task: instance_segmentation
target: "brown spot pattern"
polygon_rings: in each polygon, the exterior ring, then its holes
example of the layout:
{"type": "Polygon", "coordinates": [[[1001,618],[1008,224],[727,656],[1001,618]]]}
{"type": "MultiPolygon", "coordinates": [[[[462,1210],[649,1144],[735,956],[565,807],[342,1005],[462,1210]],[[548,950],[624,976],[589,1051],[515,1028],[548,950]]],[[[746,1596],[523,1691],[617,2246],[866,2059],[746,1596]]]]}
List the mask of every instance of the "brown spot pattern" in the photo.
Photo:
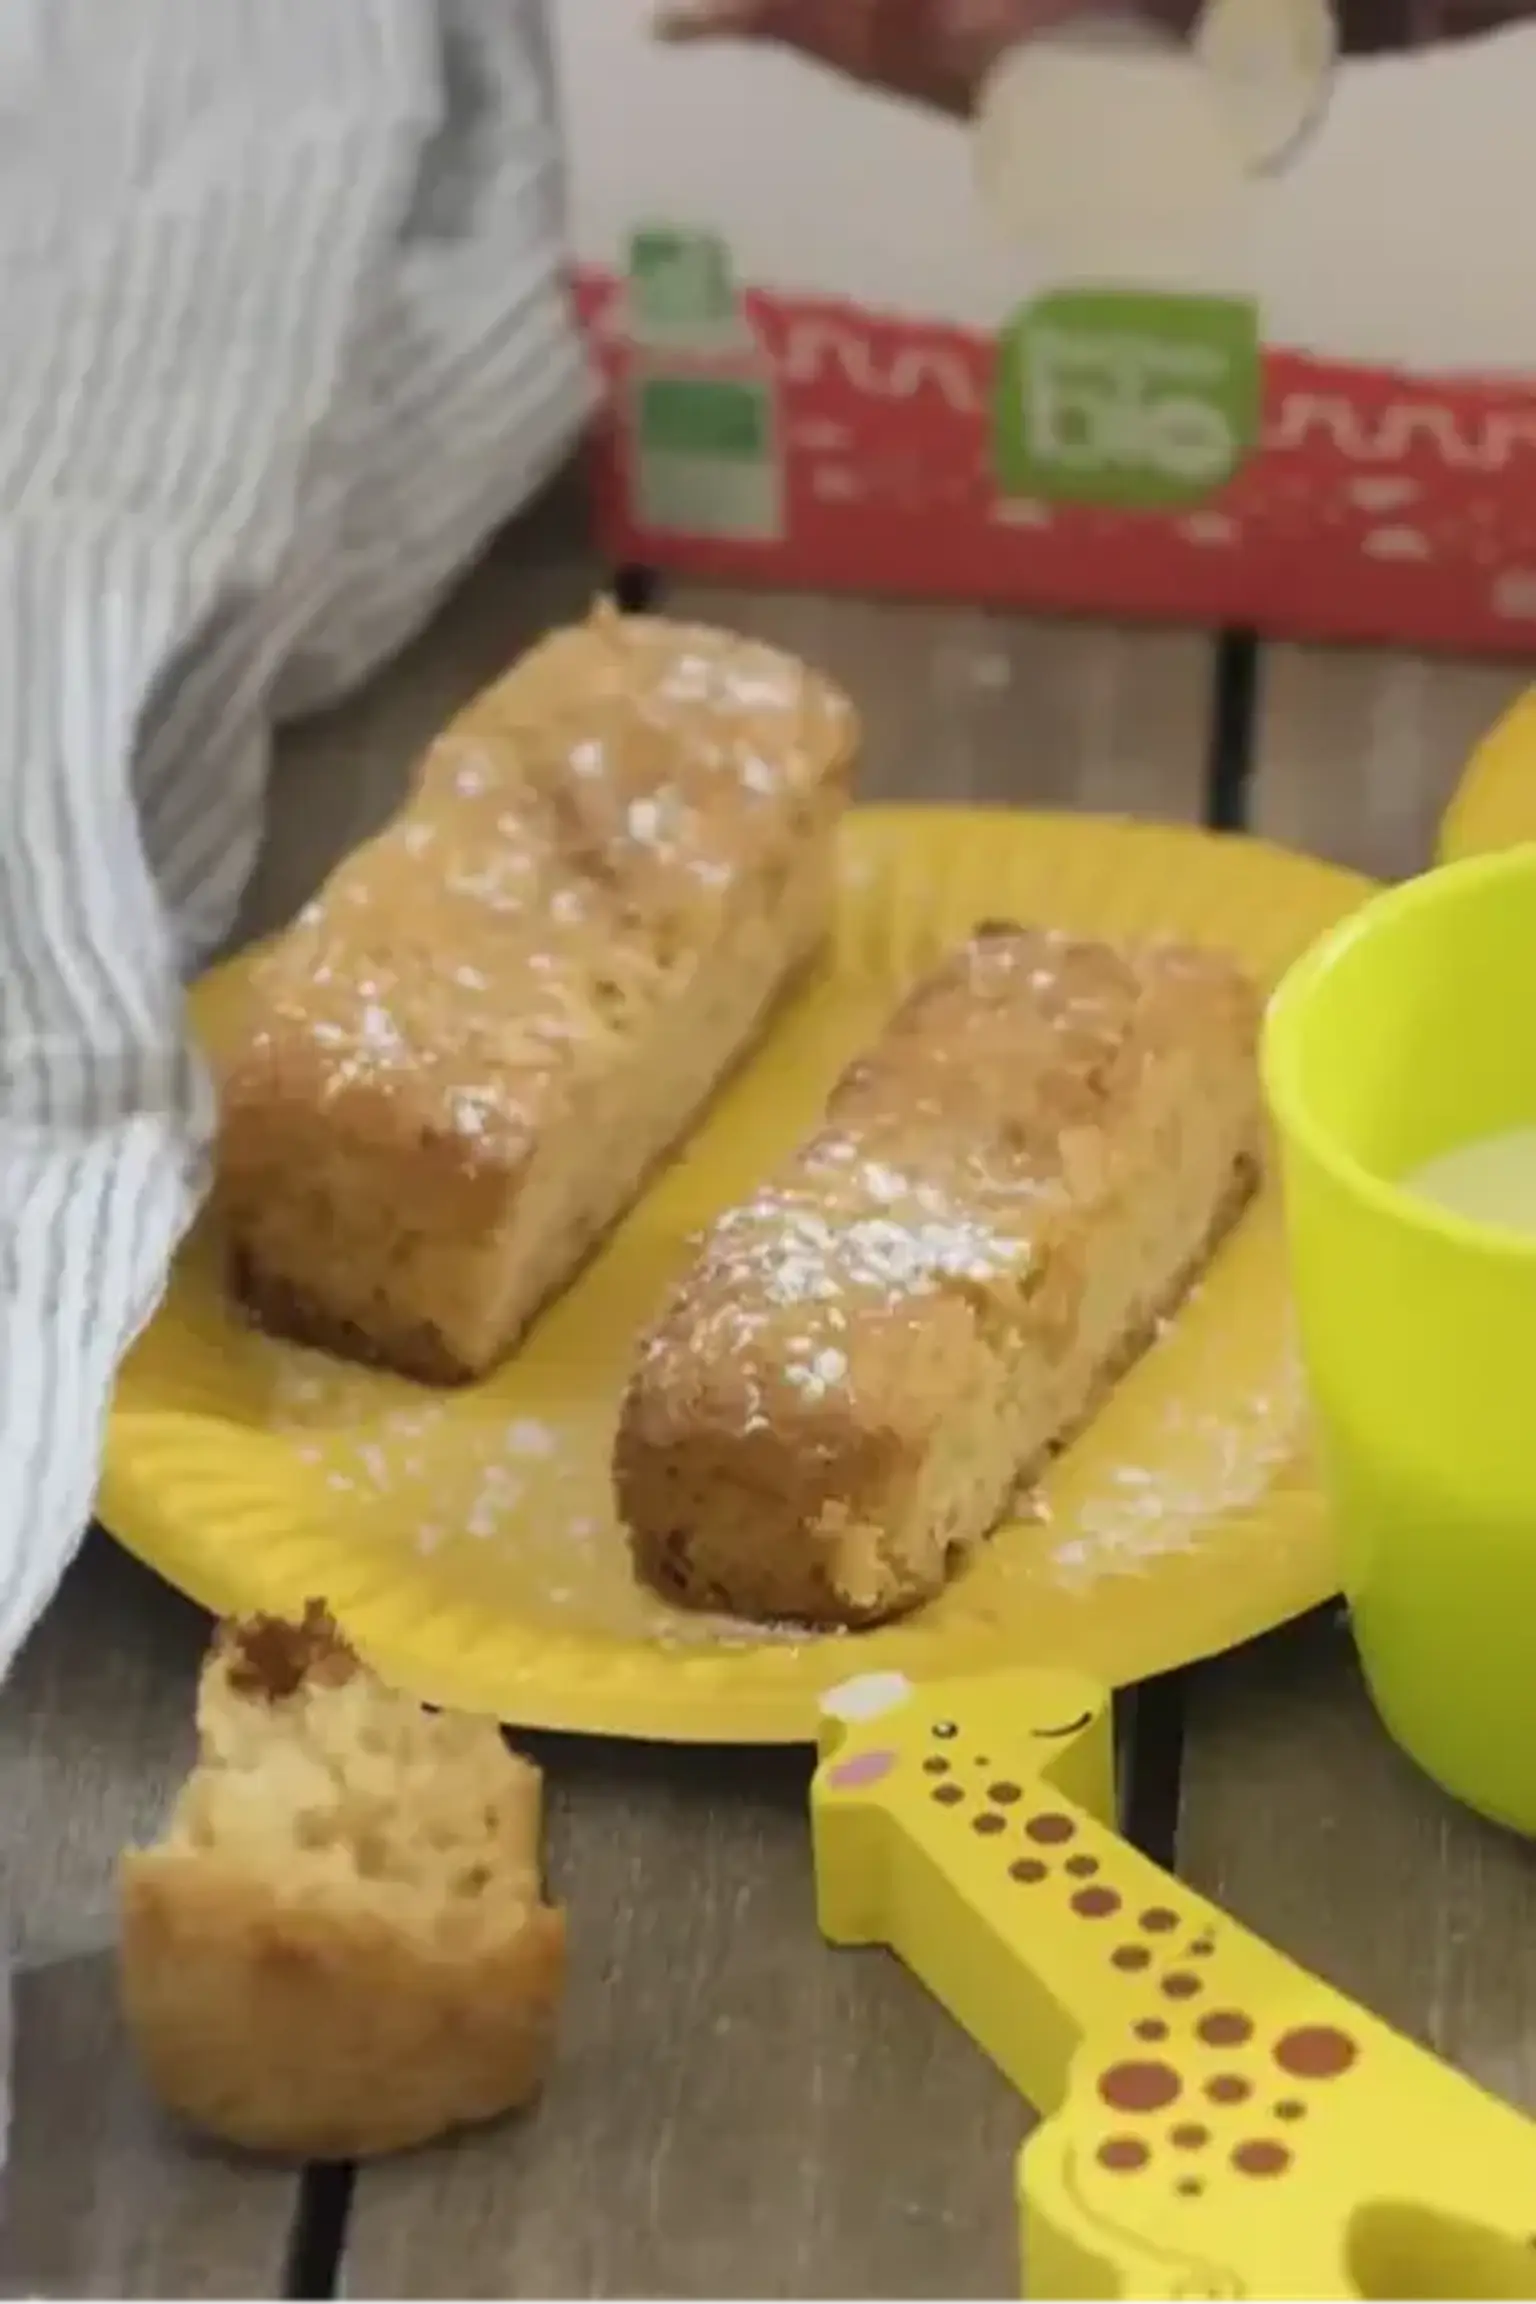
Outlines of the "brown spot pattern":
{"type": "Polygon", "coordinates": [[[1036,1858],[1021,1858],[1012,1863],[1009,1868],[1010,1877],[1021,1883],[1033,1884],[1044,1880],[1048,1874],[1048,1867],[1036,1858]]]}
{"type": "Polygon", "coordinates": [[[1010,1781],[1000,1781],[989,1786],[987,1796],[994,1803],[1005,1806],[1015,1804],[1022,1796],[1021,1787],[1010,1781]]]}
{"type": "Polygon", "coordinates": [[[1162,1990],[1167,1997],[1178,2000],[1190,1999],[1198,1995],[1203,1988],[1200,1978],[1186,1971],[1174,1971],[1165,1977],[1162,1984],[1162,1990]]]}
{"type": "Polygon", "coordinates": [[[1169,2029],[1167,2023],[1156,2017],[1139,2019],[1132,2028],[1137,2038],[1147,2041],[1161,2041],[1167,2038],[1169,2029]]]}
{"type": "Polygon", "coordinates": [[[1170,2142],[1179,2149],[1199,2149],[1210,2142],[1210,2130],[1197,2123],[1184,2122],[1177,2125],[1170,2132],[1170,2142]]]}
{"type": "Polygon", "coordinates": [[[1214,2077],[1206,2085],[1206,2095],[1213,2102],[1223,2104],[1234,2104],[1244,2102],[1252,2093],[1250,2083],[1239,2075],[1231,2074],[1222,2074],[1214,2077]]]}
{"type": "Polygon", "coordinates": [[[1075,1827],[1069,1816],[1056,1812],[1046,1812],[1031,1817],[1025,1827],[1027,1837],[1039,1845],[1062,1845],[1074,1837],[1075,1827]]]}
{"type": "Polygon", "coordinates": [[[1084,1918],[1101,1918],[1109,1916],[1119,1909],[1120,1899],[1116,1891],[1104,1886],[1091,1886],[1078,1891],[1071,1899],[1072,1909],[1084,1918]]]}
{"type": "Polygon", "coordinates": [[[973,1819],[972,1830],[981,1835],[994,1835],[1005,1830],[1005,1820],[1000,1816],[990,1811],[985,1811],[973,1819]]]}
{"type": "Polygon", "coordinates": [[[952,1783],[942,1783],[937,1786],[932,1795],[934,1801],[943,1805],[952,1806],[960,1803],[964,1796],[959,1786],[952,1783]]]}
{"type": "Polygon", "coordinates": [[[1147,2113],[1162,2109],[1175,2101],[1182,2090],[1179,2076],[1172,2067],[1159,2061],[1125,2061],[1110,2067],[1099,2076],[1098,2089],[1103,2101],[1116,2110],[1134,2113],[1147,2113]]]}
{"type": "Polygon", "coordinates": [[[1150,1907],[1140,1915],[1140,1926],[1147,1932],[1157,1934],[1170,1932],[1178,1926],[1177,1914],[1165,1907],[1150,1907]]]}
{"type": "Polygon", "coordinates": [[[1126,1972],[1144,1969],[1150,1965],[1151,1954],[1143,1946],[1131,1944],[1117,1947],[1111,1955],[1111,1965],[1126,1972]]]}
{"type": "Polygon", "coordinates": [[[1291,2163],[1291,2154],[1283,2144],[1269,2139],[1254,2139],[1239,2144],[1232,2153],[1232,2165],[1241,2173],[1255,2177],[1268,2177],[1281,2174],[1291,2163]]]}
{"type": "Polygon", "coordinates": [[[1325,2026],[1296,2027],[1283,2035],[1274,2048],[1275,2060],[1283,2070],[1295,2077],[1316,2080],[1332,2079],[1342,2075],[1356,2061],[1357,2049],[1353,2040],[1337,2028],[1325,2026]]]}
{"type": "Polygon", "coordinates": [[[949,1774],[950,1764],[948,1760],[937,1754],[923,1761],[923,1769],[925,1773],[935,1776],[943,1776],[949,1774]]]}
{"type": "Polygon", "coordinates": [[[1250,2019],[1240,2011],[1228,2010],[1215,2010],[1201,2017],[1196,2029],[1198,2038],[1206,2044],[1215,2047],[1230,2047],[1244,2044],[1251,2038],[1253,2029],[1250,2019]]]}
{"type": "Polygon", "coordinates": [[[1098,1861],[1095,1857],[1085,1854],[1077,1854],[1067,1859],[1065,1870],[1075,1877],[1084,1878],[1093,1876],[1099,1870],[1098,1861]]]}
{"type": "Polygon", "coordinates": [[[1305,2103],[1296,2099],[1284,2099],[1274,2104],[1274,2116],[1283,2121],[1295,2121],[1304,2117],[1307,2109],[1305,2103]]]}
{"type": "Polygon", "coordinates": [[[1098,2148],[1097,2159],[1104,2168],[1117,2172],[1132,2172],[1145,2166],[1150,2156],[1148,2147],[1138,2139],[1131,2137],[1112,2137],[1104,2140],[1098,2148]]]}

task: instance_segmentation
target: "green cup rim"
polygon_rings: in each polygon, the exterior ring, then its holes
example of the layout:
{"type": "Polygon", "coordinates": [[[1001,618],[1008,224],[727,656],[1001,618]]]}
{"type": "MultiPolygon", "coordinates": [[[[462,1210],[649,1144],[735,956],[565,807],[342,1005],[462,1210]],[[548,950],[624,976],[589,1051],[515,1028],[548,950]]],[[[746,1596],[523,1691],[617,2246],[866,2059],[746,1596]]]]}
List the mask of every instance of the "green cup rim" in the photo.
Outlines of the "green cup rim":
{"type": "Polygon", "coordinates": [[[1460,1215],[1396,1182],[1382,1178],[1341,1145],[1311,1109],[1299,1078],[1311,1003],[1332,973],[1349,959],[1356,947],[1417,914],[1460,899],[1479,886],[1529,878],[1536,902],[1536,840],[1432,867],[1421,875],[1370,896],[1312,944],[1285,972],[1266,1005],[1261,1037],[1260,1071],[1269,1112],[1282,1138],[1298,1146],[1343,1189],[1384,1218],[1440,1239],[1449,1247],[1483,1257],[1536,1265],[1536,1234],[1460,1215]]]}

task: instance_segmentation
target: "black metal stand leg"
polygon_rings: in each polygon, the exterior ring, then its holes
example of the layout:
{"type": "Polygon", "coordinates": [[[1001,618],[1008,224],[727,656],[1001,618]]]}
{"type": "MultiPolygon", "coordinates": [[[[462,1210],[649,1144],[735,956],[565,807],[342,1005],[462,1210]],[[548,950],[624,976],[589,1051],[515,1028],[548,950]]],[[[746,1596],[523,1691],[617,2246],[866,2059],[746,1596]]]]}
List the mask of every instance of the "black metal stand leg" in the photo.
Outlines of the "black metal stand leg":
{"type": "Polygon", "coordinates": [[[1257,636],[1249,630],[1224,631],[1216,642],[1203,813],[1206,826],[1213,830],[1240,831],[1248,828],[1259,702],[1260,650],[1257,636]]]}

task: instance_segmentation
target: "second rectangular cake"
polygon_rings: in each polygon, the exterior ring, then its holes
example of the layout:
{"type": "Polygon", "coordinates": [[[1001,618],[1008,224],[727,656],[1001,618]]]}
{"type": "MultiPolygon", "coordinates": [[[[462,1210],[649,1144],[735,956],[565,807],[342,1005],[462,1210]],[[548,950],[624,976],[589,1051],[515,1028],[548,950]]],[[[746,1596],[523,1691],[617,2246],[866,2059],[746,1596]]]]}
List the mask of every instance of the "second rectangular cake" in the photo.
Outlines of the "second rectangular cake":
{"type": "Polygon", "coordinates": [[[1195,1274],[1254,1182],[1260,1146],[1255,994],[1222,955],[1163,945],[1124,951],[1096,941],[1003,925],[983,928],[907,998],[877,1044],[836,1085],[822,1126],[754,1197],[715,1221],[639,1353],[615,1439],[615,1489],[641,1575],[679,1602],[754,1619],[861,1625],[900,1613],[940,1590],[953,1564],[1003,1517],[1015,1490],[1081,1424],[1195,1274]]]}

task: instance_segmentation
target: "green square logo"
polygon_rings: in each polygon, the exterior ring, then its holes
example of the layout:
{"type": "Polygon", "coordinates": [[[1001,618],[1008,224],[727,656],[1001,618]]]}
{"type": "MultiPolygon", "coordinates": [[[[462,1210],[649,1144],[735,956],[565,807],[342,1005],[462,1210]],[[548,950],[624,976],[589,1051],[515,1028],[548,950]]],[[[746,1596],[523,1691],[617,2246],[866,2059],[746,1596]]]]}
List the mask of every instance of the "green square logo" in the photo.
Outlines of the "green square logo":
{"type": "Polygon", "coordinates": [[[1150,510],[1196,504],[1227,485],[1256,443],[1261,409],[1261,354],[1257,307],[1249,300],[1102,289],[1070,289],[1050,293],[1018,312],[1002,337],[995,389],[994,458],[1001,489],[1048,500],[1150,510]]]}

